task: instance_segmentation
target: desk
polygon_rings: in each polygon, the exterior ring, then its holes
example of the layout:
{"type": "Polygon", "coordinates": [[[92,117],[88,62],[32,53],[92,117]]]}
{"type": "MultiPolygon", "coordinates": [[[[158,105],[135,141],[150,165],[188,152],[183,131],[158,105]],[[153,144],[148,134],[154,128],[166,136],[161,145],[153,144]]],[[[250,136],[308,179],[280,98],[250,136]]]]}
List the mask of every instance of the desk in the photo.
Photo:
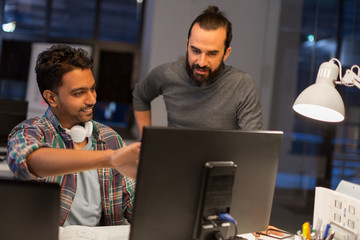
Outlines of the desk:
{"type": "MultiPolygon", "coordinates": [[[[130,225],[109,226],[99,227],[92,227],[80,226],[72,225],[74,226],[60,227],[59,231],[60,235],[59,240],[64,240],[62,239],[71,240],[76,240],[81,238],[76,238],[77,235],[81,235],[83,238],[80,239],[103,240],[128,240],[130,233],[130,225]]],[[[264,236],[257,238],[251,233],[246,234],[242,234],[240,235],[248,240],[275,240],[272,238],[264,236]]],[[[298,238],[294,240],[299,240],[298,238]]]]}
{"type": "Polygon", "coordinates": [[[6,178],[12,177],[12,174],[7,164],[6,160],[1,160],[0,163],[0,177],[3,178],[5,177],[6,178]]]}
{"type": "Polygon", "coordinates": [[[12,174],[7,164],[6,160],[6,156],[7,148],[3,146],[0,146],[0,177],[3,178],[7,178],[12,176],[12,174]]]}

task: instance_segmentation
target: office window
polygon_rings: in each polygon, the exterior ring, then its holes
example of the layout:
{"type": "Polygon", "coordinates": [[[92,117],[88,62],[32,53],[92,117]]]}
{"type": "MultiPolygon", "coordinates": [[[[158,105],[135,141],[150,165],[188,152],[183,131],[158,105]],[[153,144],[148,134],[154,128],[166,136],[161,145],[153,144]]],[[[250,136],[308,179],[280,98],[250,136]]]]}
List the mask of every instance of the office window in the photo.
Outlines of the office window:
{"type": "Polygon", "coordinates": [[[124,0],[120,1],[114,0],[102,0],[101,3],[100,10],[99,33],[99,39],[107,41],[118,41],[132,43],[137,43],[139,39],[139,34],[141,19],[141,10],[142,4],[135,0],[124,0]]]}
{"type": "Polygon", "coordinates": [[[3,8],[0,14],[2,27],[0,31],[0,53],[1,57],[0,74],[0,98],[11,99],[25,99],[27,83],[27,76],[29,69],[29,63],[21,60],[31,55],[31,46],[33,42],[76,44],[91,46],[94,59],[94,75],[99,84],[98,92],[98,106],[94,118],[116,128],[122,135],[132,137],[129,130],[133,123],[131,100],[131,91],[132,81],[136,76],[136,65],[139,61],[140,41],[143,5],[142,0],[0,0],[0,4],[3,8]],[[26,43],[26,51],[21,47],[10,48],[8,42],[26,43]],[[13,65],[12,58],[18,58],[13,65]],[[8,53],[9,52],[16,53],[16,57],[8,53]]]}
{"type": "Polygon", "coordinates": [[[124,103],[131,103],[131,88],[130,90],[133,68],[133,62],[134,56],[132,53],[120,52],[114,52],[103,50],[100,56],[100,65],[98,77],[98,82],[97,86],[98,96],[98,100],[113,101],[124,103]]]}
{"type": "Polygon", "coordinates": [[[97,81],[97,103],[95,106],[95,110],[94,119],[111,126],[114,128],[130,128],[133,122],[132,118],[131,97],[131,83],[133,68],[133,62],[134,56],[131,52],[127,53],[119,52],[112,52],[103,50],[101,51],[99,72],[97,81]]]}
{"type": "Polygon", "coordinates": [[[360,34],[359,22],[360,18],[360,0],[306,0],[302,1],[282,0],[282,10],[280,18],[279,38],[275,75],[277,89],[274,89],[273,116],[272,129],[284,130],[282,150],[277,176],[277,184],[272,213],[272,224],[281,226],[285,229],[295,232],[302,223],[313,217],[314,195],[315,185],[335,189],[342,179],[360,184],[360,90],[354,87],[337,86],[345,105],[346,112],[345,120],[340,123],[326,123],[308,119],[292,111],[284,111],[284,109],[291,109],[296,97],[307,87],[315,82],[320,64],[328,61],[334,57],[340,60],[343,68],[343,72],[354,64],[360,65],[360,46],[359,42],[360,34]],[[275,216],[288,216],[291,221],[282,222],[275,216]]]}
{"type": "Polygon", "coordinates": [[[137,44],[139,40],[141,26],[142,10],[142,1],[138,0],[75,0],[0,0],[4,5],[3,11],[2,26],[3,32],[23,33],[37,36],[78,39],[95,39],[105,41],[130,43],[137,44]]]}
{"type": "Polygon", "coordinates": [[[31,34],[45,34],[46,18],[46,0],[26,0],[28,1],[20,0],[5,0],[3,9],[2,30],[5,32],[11,32],[31,34]]]}
{"type": "Polygon", "coordinates": [[[95,21],[96,4],[95,0],[78,0],[74,1],[68,0],[53,0],[51,7],[51,14],[49,34],[55,37],[78,38],[86,38],[90,39],[93,38],[95,21]]]}

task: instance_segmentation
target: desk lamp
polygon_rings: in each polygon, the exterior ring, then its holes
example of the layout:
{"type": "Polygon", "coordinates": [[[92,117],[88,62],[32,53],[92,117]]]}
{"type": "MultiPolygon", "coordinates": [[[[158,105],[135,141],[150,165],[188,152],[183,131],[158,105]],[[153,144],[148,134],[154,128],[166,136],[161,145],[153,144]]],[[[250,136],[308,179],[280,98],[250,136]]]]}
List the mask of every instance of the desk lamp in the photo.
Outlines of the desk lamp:
{"type": "Polygon", "coordinates": [[[340,122],[344,120],[345,110],[343,101],[339,93],[335,88],[336,83],[350,87],[355,86],[360,89],[360,67],[356,65],[352,65],[351,69],[347,69],[344,76],[341,76],[342,70],[341,62],[337,58],[333,58],[328,62],[323,62],[320,66],[315,84],[312,85],[305,89],[297,98],[292,108],[298,113],[309,118],[321,121],[330,122],[340,122]],[[358,70],[355,72],[355,67],[358,70]],[[339,81],[337,79],[339,75],[339,81]],[[339,65],[338,67],[335,63],[339,65]]]}

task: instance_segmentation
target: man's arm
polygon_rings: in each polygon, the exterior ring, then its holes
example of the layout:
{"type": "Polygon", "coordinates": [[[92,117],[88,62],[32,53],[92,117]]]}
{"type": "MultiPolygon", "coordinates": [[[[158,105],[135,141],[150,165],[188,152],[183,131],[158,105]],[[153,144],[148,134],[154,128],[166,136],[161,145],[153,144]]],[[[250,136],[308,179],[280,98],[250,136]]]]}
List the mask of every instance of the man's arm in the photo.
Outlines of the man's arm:
{"type": "Polygon", "coordinates": [[[154,68],[148,75],[146,78],[140,81],[136,84],[132,93],[133,99],[133,106],[135,119],[137,123],[138,128],[141,140],[143,132],[143,127],[151,126],[151,101],[157,97],[162,94],[163,85],[168,81],[163,72],[167,69],[168,64],[164,64],[154,68]]]}
{"type": "Polygon", "coordinates": [[[237,118],[239,129],[248,131],[251,130],[263,130],[262,114],[262,110],[261,108],[259,95],[255,84],[252,78],[249,74],[245,74],[244,77],[245,80],[237,95],[241,97],[240,101],[238,101],[242,103],[238,106],[237,113],[237,118]]]}
{"type": "Polygon", "coordinates": [[[139,129],[140,139],[142,138],[143,131],[143,127],[150,126],[151,126],[151,111],[134,111],[135,119],[137,123],[138,129],[139,129]]]}
{"type": "Polygon", "coordinates": [[[116,168],[122,175],[132,178],[136,178],[137,168],[139,159],[140,147],[141,143],[137,142],[123,147],[117,150],[93,151],[85,151],[69,149],[60,149],[43,147],[36,150],[27,157],[26,162],[31,173],[39,177],[43,177],[60,175],[101,168],[116,168]]]}

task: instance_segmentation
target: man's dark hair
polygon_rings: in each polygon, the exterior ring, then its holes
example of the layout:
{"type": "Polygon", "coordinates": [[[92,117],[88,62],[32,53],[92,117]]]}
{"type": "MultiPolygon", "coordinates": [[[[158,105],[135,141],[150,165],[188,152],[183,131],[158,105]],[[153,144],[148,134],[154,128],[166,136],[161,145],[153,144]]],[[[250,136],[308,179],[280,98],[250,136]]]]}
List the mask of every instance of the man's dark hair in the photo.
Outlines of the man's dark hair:
{"type": "Polygon", "coordinates": [[[209,6],[206,10],[193,21],[188,32],[188,40],[190,37],[192,28],[195,23],[199,23],[199,25],[202,29],[207,30],[216,30],[221,27],[223,27],[226,29],[225,50],[226,51],[230,45],[230,43],[232,39],[232,25],[229,21],[219,9],[217,6],[209,6]]]}
{"type": "Polygon", "coordinates": [[[75,69],[91,69],[93,66],[93,60],[86,51],[80,48],[76,49],[66,45],[55,45],[41,53],[38,56],[35,69],[36,74],[36,78],[41,95],[46,90],[50,90],[56,92],[58,88],[62,83],[61,79],[64,74],[71,71],[75,69]]]}

